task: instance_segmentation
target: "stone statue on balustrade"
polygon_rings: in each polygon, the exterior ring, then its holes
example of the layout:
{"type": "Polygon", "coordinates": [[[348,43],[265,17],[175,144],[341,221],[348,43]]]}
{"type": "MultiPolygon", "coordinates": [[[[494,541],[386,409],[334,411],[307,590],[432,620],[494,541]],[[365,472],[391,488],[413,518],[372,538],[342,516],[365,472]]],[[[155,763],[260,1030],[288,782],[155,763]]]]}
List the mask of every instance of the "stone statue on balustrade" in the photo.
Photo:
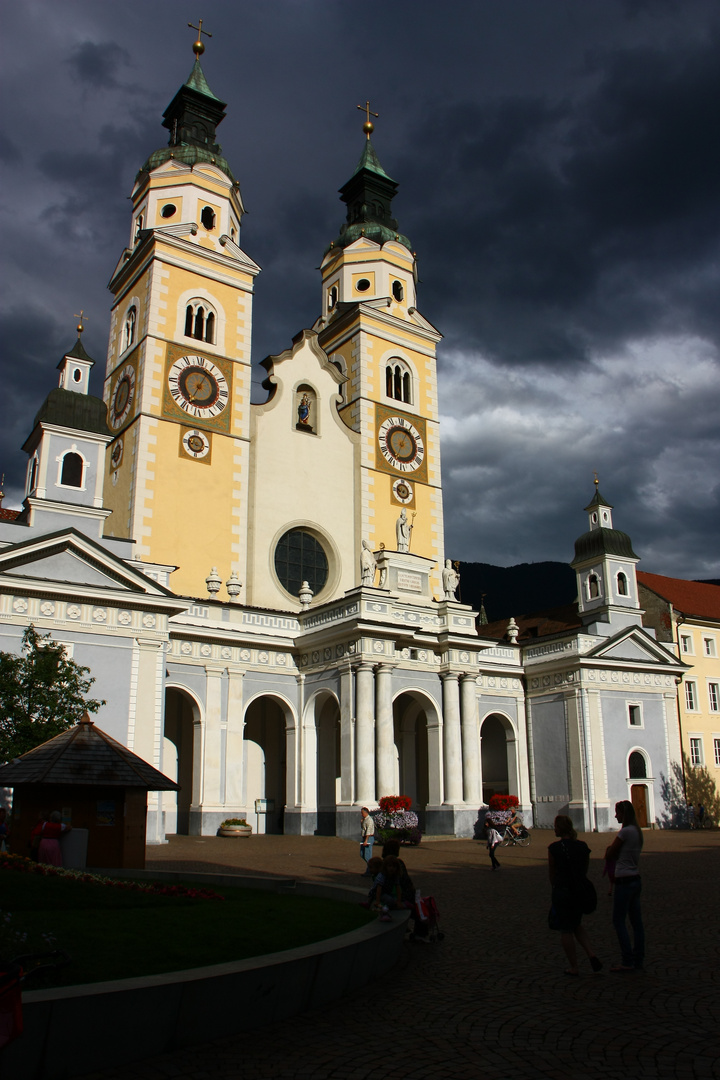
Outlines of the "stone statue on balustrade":
{"type": "Polygon", "coordinates": [[[445,600],[456,600],[456,591],[460,582],[460,575],[454,568],[450,559],[446,559],[444,568],[442,572],[442,583],[445,600]]]}

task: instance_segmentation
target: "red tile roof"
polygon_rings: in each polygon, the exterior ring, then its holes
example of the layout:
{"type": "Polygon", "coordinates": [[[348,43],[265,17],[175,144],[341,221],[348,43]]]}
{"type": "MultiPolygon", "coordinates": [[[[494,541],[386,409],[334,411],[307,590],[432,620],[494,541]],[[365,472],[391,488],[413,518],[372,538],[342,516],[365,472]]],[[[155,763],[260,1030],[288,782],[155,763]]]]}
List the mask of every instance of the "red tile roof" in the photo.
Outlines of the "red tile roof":
{"type": "Polygon", "coordinates": [[[12,521],[16,520],[20,513],[20,511],[7,508],[0,507],[0,521],[12,521]]]}
{"type": "MultiPolygon", "coordinates": [[[[578,613],[577,603],[551,608],[529,615],[515,616],[519,630],[518,641],[527,641],[537,638],[566,632],[572,629],[578,629],[583,625],[578,613]]],[[[509,620],[508,618],[477,626],[478,636],[498,640],[505,637],[509,620]]]]}
{"type": "Polygon", "coordinates": [[[720,619],[720,586],[688,580],[672,578],[646,572],[638,571],[637,576],[639,582],[662,598],[671,603],[675,609],[685,615],[715,619],[720,619]]]}

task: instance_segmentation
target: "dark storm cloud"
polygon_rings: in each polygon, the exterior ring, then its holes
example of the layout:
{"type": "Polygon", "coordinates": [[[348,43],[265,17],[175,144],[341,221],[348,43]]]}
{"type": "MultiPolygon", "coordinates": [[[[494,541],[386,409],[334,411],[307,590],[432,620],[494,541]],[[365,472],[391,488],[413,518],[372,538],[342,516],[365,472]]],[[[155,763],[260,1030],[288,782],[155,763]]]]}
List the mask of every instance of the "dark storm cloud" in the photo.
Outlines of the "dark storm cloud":
{"type": "Polygon", "coordinates": [[[115,42],[96,43],[91,41],[85,41],[78,45],[66,62],[77,80],[94,90],[114,88],[119,85],[117,77],[121,70],[130,64],[129,54],[115,42]]]}
{"type": "Polygon", "coordinates": [[[431,278],[450,325],[449,342],[473,343],[504,364],[523,362],[566,363],[588,359],[594,348],[606,349],[632,335],[694,329],[718,334],[717,302],[720,165],[720,74],[718,38],[714,37],[673,54],[635,50],[591,59],[595,87],[586,95],[552,105],[535,97],[473,104],[438,112],[432,122],[433,150],[418,173],[406,158],[401,171],[410,177],[411,199],[419,208],[421,189],[434,212],[407,222],[415,243],[441,256],[433,259],[431,278]]]}

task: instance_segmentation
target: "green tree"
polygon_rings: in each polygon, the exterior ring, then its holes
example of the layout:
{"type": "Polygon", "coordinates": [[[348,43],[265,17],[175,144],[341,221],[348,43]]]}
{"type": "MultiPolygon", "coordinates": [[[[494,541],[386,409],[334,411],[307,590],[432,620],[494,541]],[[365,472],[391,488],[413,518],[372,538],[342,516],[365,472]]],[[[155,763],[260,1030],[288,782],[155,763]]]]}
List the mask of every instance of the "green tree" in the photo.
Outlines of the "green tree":
{"type": "Polygon", "coordinates": [[[0,761],[8,762],[50,739],[78,723],[85,711],[96,713],[105,701],[88,698],[87,694],[95,680],[89,673],[89,669],[68,658],[64,646],[54,641],[49,634],[39,633],[31,623],[23,634],[22,655],[0,652],[0,761]]]}

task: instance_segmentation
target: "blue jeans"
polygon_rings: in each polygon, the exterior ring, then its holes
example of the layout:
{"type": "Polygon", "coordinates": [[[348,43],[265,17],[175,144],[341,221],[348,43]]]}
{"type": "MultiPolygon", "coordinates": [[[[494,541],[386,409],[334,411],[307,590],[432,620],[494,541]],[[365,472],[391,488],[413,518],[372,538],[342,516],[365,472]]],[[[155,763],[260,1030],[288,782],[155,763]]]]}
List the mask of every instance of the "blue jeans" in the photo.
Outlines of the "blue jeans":
{"type": "Polygon", "coordinates": [[[374,836],[368,836],[366,845],[360,844],[360,856],[367,863],[373,856],[374,836]]]}
{"type": "Polygon", "coordinates": [[[613,924],[620,944],[623,966],[639,968],[643,966],[645,950],[645,938],[640,905],[641,885],[640,876],[626,879],[617,877],[614,885],[613,924]],[[628,916],[633,932],[634,944],[632,946],[626,924],[628,916]]]}

